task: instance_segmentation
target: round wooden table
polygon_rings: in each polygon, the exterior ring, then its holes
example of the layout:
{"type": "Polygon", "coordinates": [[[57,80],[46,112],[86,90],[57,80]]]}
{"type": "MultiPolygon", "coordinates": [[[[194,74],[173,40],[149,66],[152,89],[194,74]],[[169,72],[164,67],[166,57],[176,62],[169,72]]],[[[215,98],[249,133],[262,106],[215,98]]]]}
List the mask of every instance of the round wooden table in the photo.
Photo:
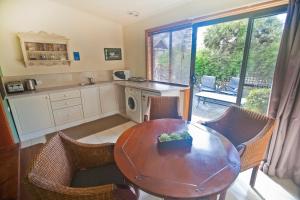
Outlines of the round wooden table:
{"type": "Polygon", "coordinates": [[[224,191],[231,185],[238,175],[240,170],[240,158],[238,153],[234,146],[223,136],[209,128],[199,125],[192,125],[182,120],[174,119],[160,119],[142,123],[132,127],[127,130],[120,136],[115,145],[114,156],[117,166],[128,180],[137,187],[148,193],[165,198],[194,199],[206,197],[213,198],[218,194],[224,191]],[[163,133],[170,133],[188,128],[188,130],[193,139],[191,148],[182,148],[160,149],[157,146],[157,137],[163,133]]]}

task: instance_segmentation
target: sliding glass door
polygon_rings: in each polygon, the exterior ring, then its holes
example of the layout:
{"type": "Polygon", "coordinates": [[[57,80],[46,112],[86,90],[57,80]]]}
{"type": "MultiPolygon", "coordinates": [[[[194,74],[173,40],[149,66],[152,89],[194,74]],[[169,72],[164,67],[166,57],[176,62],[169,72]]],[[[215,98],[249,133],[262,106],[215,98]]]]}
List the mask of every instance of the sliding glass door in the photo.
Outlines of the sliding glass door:
{"type": "Polygon", "coordinates": [[[267,109],[278,51],[285,19],[285,7],[264,12],[215,20],[194,25],[193,32],[191,83],[191,101],[190,117],[192,121],[201,121],[210,120],[218,117],[232,104],[236,104],[257,112],[265,113],[267,109]]]}
{"type": "Polygon", "coordinates": [[[195,61],[194,74],[195,78],[193,102],[193,120],[199,120],[203,121],[215,118],[223,113],[230,104],[235,104],[237,99],[237,94],[240,74],[242,63],[248,23],[248,19],[241,19],[205,26],[199,27],[197,31],[197,48],[195,61]],[[235,80],[235,85],[231,84],[235,80]]]}
{"type": "Polygon", "coordinates": [[[249,42],[249,49],[245,74],[244,80],[242,88],[241,102],[240,104],[247,109],[261,113],[266,113],[267,111],[273,78],[280,42],[286,16],[285,12],[284,14],[279,14],[268,16],[261,17],[252,19],[251,22],[253,25],[251,39],[249,42]]]}

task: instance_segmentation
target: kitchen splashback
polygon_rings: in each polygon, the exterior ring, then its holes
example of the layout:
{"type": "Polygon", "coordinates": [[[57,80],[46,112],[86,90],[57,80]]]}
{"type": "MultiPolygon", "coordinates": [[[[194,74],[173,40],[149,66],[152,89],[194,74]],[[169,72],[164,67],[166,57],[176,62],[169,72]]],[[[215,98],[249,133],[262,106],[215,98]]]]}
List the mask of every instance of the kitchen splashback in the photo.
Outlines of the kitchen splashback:
{"type": "Polygon", "coordinates": [[[88,82],[87,77],[93,77],[96,82],[103,81],[111,81],[112,79],[112,70],[103,70],[103,71],[81,72],[67,73],[49,74],[37,75],[15,76],[7,76],[2,78],[4,83],[12,81],[28,79],[36,79],[38,83],[37,88],[45,88],[62,86],[69,85],[74,85],[79,84],[83,82],[88,82]]]}

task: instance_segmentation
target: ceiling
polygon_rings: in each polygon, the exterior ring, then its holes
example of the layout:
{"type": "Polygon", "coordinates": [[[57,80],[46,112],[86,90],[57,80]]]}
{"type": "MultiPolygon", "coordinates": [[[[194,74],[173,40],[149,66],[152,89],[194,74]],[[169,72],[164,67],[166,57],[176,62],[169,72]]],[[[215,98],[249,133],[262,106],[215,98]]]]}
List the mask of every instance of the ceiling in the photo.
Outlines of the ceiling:
{"type": "Polygon", "coordinates": [[[91,14],[111,20],[121,24],[126,25],[154,15],[156,14],[184,4],[192,0],[83,0],[51,0],[61,4],[62,4],[87,12],[91,14]],[[139,12],[139,16],[137,17],[128,14],[129,11],[135,11],[139,12]]]}

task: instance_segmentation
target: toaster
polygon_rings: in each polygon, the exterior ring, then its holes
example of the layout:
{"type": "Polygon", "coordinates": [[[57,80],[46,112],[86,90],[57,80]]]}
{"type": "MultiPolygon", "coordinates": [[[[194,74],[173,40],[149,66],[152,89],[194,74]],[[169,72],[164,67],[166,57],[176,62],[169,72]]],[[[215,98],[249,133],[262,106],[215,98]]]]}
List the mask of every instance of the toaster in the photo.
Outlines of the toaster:
{"type": "Polygon", "coordinates": [[[20,81],[12,81],[14,82],[10,82],[6,83],[6,89],[8,93],[23,92],[24,90],[24,86],[22,82],[20,81]]]}

